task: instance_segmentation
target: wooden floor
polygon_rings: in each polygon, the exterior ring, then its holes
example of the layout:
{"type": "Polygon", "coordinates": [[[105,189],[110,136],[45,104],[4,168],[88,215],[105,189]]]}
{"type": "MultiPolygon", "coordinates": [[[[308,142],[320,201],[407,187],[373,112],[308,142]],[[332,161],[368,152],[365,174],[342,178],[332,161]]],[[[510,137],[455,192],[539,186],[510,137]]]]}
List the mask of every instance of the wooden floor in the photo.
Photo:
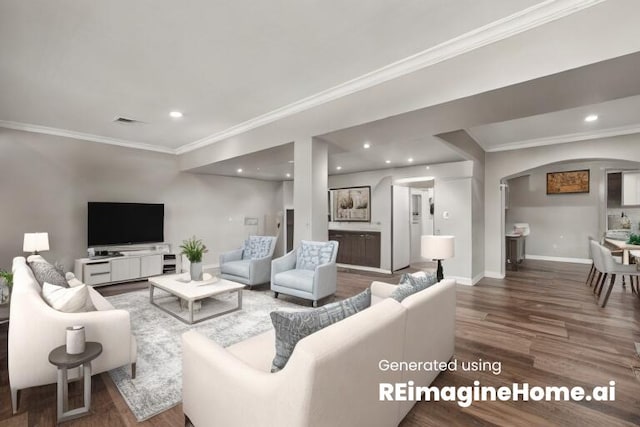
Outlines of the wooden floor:
{"type": "MultiPolygon", "coordinates": [[[[611,379],[616,381],[616,400],[612,402],[477,402],[463,409],[453,402],[418,402],[402,423],[402,427],[455,425],[470,426],[496,425],[515,426],[522,425],[595,426],[640,425],[640,360],[635,351],[634,342],[640,342],[640,299],[619,285],[615,289],[606,308],[602,309],[596,305],[590,290],[584,283],[589,267],[584,265],[527,260],[519,272],[508,272],[505,280],[483,279],[476,287],[458,286],[457,299],[456,357],[459,362],[479,360],[501,362],[500,376],[489,372],[445,372],[436,379],[435,386],[470,385],[477,379],[482,385],[499,386],[527,382],[532,386],[582,386],[588,389],[597,385],[607,385],[611,379]]],[[[94,376],[92,415],[65,424],[69,426],[179,426],[184,424],[180,405],[138,424],[107,374],[94,376]]],[[[19,414],[11,416],[7,368],[7,326],[1,325],[0,333],[0,426],[51,426],[55,424],[55,385],[23,390],[19,414]]],[[[387,277],[340,271],[338,298],[348,297],[367,287],[373,278],[394,282],[387,277]]],[[[123,293],[123,286],[103,288],[105,294],[123,293]]],[[[138,289],[146,286],[145,282],[131,286],[138,289]]]]}

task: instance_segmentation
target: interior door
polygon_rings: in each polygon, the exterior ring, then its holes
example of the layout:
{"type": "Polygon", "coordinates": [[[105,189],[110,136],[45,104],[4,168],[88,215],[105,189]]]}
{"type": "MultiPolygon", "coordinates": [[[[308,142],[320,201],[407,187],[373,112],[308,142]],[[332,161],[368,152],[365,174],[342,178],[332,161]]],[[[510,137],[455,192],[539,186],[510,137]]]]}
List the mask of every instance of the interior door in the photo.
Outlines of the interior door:
{"type": "Polygon", "coordinates": [[[392,270],[395,271],[409,266],[411,255],[411,205],[410,188],[394,185],[392,188],[392,270]]]}

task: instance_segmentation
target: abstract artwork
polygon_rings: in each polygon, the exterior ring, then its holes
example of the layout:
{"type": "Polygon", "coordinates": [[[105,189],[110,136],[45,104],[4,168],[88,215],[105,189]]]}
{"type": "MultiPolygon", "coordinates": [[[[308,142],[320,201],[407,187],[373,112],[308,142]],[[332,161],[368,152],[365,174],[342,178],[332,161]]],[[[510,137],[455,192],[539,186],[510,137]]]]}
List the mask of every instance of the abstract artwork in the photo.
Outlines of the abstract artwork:
{"type": "Polygon", "coordinates": [[[368,185],[362,187],[352,187],[348,188],[332,189],[332,203],[333,207],[332,212],[332,221],[341,222],[371,222],[371,189],[368,185]]]}

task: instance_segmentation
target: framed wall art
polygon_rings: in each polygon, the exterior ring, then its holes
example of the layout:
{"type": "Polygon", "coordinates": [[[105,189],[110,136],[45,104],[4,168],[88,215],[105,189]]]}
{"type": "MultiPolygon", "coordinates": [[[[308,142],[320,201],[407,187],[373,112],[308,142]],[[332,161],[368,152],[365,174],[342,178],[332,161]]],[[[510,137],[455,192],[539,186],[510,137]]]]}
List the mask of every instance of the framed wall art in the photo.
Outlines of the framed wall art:
{"type": "Polygon", "coordinates": [[[332,216],[331,220],[337,222],[371,222],[371,186],[363,186],[361,187],[351,187],[347,188],[331,189],[332,197],[332,216]]]}
{"type": "Polygon", "coordinates": [[[584,193],[589,193],[590,189],[590,170],[574,170],[576,171],[556,172],[547,173],[547,194],[561,194],[584,193]]]}

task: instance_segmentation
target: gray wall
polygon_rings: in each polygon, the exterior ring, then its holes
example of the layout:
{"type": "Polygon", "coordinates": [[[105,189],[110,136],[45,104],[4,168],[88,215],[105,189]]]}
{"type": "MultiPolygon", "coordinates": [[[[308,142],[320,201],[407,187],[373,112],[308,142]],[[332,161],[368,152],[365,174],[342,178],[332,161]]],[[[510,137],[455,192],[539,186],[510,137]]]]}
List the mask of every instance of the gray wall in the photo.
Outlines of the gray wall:
{"type": "Polygon", "coordinates": [[[598,188],[603,176],[595,163],[572,163],[568,164],[550,166],[537,169],[528,175],[508,180],[509,192],[509,203],[505,218],[507,231],[513,230],[513,223],[521,222],[530,223],[531,233],[527,238],[526,245],[527,255],[547,257],[574,258],[588,259],[587,236],[596,238],[599,234],[599,216],[602,209],[598,188]],[[546,195],[546,173],[574,170],[590,168],[591,189],[590,193],[546,195]]]}
{"type": "Polygon", "coordinates": [[[509,187],[509,203],[505,218],[506,231],[512,230],[514,223],[521,222],[529,223],[531,227],[531,234],[527,239],[526,249],[529,256],[584,259],[589,259],[587,240],[588,236],[600,238],[604,232],[606,202],[605,195],[605,178],[606,170],[628,166],[629,162],[599,161],[589,161],[587,162],[569,162],[544,166],[527,172],[527,175],[509,179],[507,183],[509,187]],[[557,172],[590,169],[590,193],[546,195],[546,172],[557,172]]]}
{"type": "Polygon", "coordinates": [[[179,171],[177,158],[171,155],[0,128],[0,197],[3,201],[2,218],[0,226],[0,268],[10,269],[13,256],[22,254],[23,232],[45,231],[49,233],[51,251],[42,254],[49,260],[60,260],[70,269],[74,259],[86,255],[87,201],[153,202],[165,204],[165,239],[175,251],[182,240],[194,234],[203,239],[210,249],[204,259],[204,264],[217,264],[219,252],[240,246],[244,237],[250,233],[266,231],[274,228],[264,224],[266,218],[274,218],[282,208],[282,195],[277,193],[280,183],[246,179],[184,173],[179,171]],[[259,218],[259,227],[243,225],[245,216],[259,218]]]}
{"type": "Polygon", "coordinates": [[[525,171],[564,161],[576,162],[601,161],[605,159],[611,161],[640,161],[640,135],[634,134],[621,136],[515,150],[486,153],[485,174],[485,275],[492,277],[503,277],[505,268],[504,261],[504,229],[505,225],[504,210],[500,200],[502,192],[498,189],[503,179],[521,175],[525,171]]]}

